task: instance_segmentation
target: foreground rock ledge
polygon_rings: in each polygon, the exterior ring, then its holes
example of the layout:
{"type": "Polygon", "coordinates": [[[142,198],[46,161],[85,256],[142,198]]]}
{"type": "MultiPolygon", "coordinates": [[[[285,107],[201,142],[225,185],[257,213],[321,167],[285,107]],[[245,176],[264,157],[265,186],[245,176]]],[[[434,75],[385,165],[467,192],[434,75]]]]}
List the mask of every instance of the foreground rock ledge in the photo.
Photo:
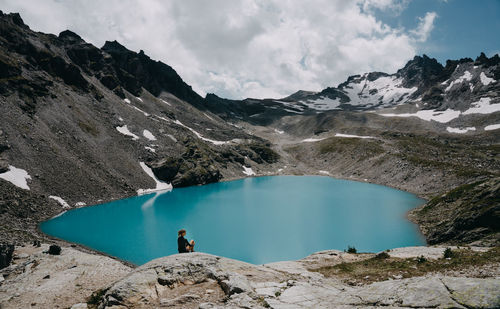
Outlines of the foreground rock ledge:
{"type": "MultiPolygon", "coordinates": [[[[424,308],[498,308],[500,304],[500,278],[475,278],[453,277],[435,274],[429,276],[379,282],[362,286],[350,286],[334,278],[325,278],[321,274],[306,270],[310,267],[347,261],[355,259],[353,255],[337,251],[323,251],[298,261],[279,262],[258,266],[234,260],[201,253],[172,255],[154,260],[134,270],[126,277],[112,285],[102,297],[99,308],[146,308],[169,307],[196,308],[349,308],[385,306],[396,308],[401,307],[424,308]]],[[[397,249],[390,252],[395,255],[408,257],[424,255],[430,258],[440,257],[444,248],[431,248],[422,247],[397,249]]]]}
{"type": "MultiPolygon", "coordinates": [[[[85,252],[69,247],[63,247],[60,255],[50,255],[43,253],[49,246],[44,244],[39,248],[28,246],[15,248],[13,265],[0,270],[0,308],[202,308],[366,308],[383,306],[393,308],[500,308],[500,267],[496,264],[481,270],[486,278],[474,278],[476,272],[462,271],[444,274],[430,274],[426,276],[383,281],[364,285],[352,286],[334,277],[328,278],[319,273],[309,270],[346,262],[354,262],[366,258],[366,254],[356,255],[333,250],[319,252],[297,261],[286,261],[261,265],[256,265],[202,253],[178,254],[157,259],[134,269],[108,257],[85,252]],[[93,293],[93,299],[88,298],[93,293]]],[[[428,259],[437,259],[443,256],[444,247],[408,247],[395,249],[388,252],[392,257],[411,258],[422,256],[428,259]]],[[[489,250],[485,248],[472,248],[476,251],[489,250]]]]}

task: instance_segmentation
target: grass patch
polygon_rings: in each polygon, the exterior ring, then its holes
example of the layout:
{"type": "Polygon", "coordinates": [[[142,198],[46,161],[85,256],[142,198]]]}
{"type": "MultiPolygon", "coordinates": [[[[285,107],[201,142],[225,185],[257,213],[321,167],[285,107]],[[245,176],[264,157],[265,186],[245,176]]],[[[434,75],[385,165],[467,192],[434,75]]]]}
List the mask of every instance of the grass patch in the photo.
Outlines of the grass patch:
{"type": "Polygon", "coordinates": [[[101,300],[107,291],[107,289],[101,289],[92,293],[87,299],[87,304],[89,307],[90,308],[97,308],[98,305],[101,300]]]}
{"type": "Polygon", "coordinates": [[[78,121],[78,126],[85,132],[92,135],[92,136],[97,137],[99,133],[99,131],[96,126],[90,123],[87,123],[82,121],[78,121]]]}
{"type": "Polygon", "coordinates": [[[319,142],[318,150],[320,154],[337,153],[356,153],[361,159],[365,159],[371,157],[381,154],[385,152],[384,148],[381,146],[379,141],[372,141],[365,139],[354,138],[336,137],[332,137],[319,142]]]}
{"type": "Polygon", "coordinates": [[[475,252],[469,249],[452,250],[452,255],[447,258],[442,258],[435,260],[429,260],[422,257],[405,259],[388,257],[389,258],[382,258],[378,255],[366,260],[347,263],[343,263],[331,266],[327,266],[311,270],[319,272],[327,277],[339,277],[345,280],[353,280],[366,284],[378,281],[383,281],[392,278],[406,278],[422,276],[428,273],[455,270],[461,270],[468,267],[479,267],[487,264],[500,263],[500,247],[495,247],[486,252],[475,252]]]}

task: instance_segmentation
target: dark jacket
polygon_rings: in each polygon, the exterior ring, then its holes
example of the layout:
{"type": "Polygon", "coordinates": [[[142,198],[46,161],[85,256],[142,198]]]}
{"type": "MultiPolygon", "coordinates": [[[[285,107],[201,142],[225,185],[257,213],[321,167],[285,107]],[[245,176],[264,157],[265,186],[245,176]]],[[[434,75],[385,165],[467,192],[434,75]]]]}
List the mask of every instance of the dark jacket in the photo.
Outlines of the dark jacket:
{"type": "Polygon", "coordinates": [[[186,247],[191,245],[189,243],[183,236],[179,236],[178,239],[178,252],[181,253],[185,253],[189,252],[186,248],[186,247]]]}

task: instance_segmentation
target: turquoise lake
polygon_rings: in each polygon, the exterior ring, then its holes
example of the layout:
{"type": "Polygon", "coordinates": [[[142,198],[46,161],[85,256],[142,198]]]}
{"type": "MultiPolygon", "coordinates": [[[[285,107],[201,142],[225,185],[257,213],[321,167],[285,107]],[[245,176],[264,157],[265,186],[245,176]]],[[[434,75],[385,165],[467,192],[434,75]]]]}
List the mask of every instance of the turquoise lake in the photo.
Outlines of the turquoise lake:
{"type": "Polygon", "coordinates": [[[342,250],[351,245],[363,252],[375,252],[397,247],[422,245],[426,243],[415,224],[406,219],[407,211],[424,203],[421,199],[409,193],[378,185],[317,176],[270,176],[250,178],[201,186],[174,189],[170,192],[156,193],[119,200],[104,204],[72,210],[41,224],[40,228],[46,234],[95,249],[139,265],[158,257],[177,253],[177,231],[184,227],[187,231],[187,239],[196,241],[195,250],[258,264],[284,260],[296,260],[320,250],[335,249],[342,250]]]}

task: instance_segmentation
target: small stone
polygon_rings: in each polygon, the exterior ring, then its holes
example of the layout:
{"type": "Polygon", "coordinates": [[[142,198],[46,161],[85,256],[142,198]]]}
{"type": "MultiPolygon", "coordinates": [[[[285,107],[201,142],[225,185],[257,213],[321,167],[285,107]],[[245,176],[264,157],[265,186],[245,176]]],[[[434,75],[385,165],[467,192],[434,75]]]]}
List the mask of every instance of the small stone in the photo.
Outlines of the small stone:
{"type": "Polygon", "coordinates": [[[50,279],[50,275],[47,275],[42,278],[44,279],[50,279]]]}
{"type": "Polygon", "coordinates": [[[76,303],[78,304],[74,304],[71,308],[72,309],[84,309],[88,308],[87,304],[85,303],[76,303]]]}
{"type": "Polygon", "coordinates": [[[207,294],[211,294],[215,292],[215,291],[211,289],[208,289],[204,292],[207,294]]]}
{"type": "Polygon", "coordinates": [[[61,247],[57,245],[50,245],[48,252],[48,254],[55,255],[60,255],[61,251],[61,247]]]}

